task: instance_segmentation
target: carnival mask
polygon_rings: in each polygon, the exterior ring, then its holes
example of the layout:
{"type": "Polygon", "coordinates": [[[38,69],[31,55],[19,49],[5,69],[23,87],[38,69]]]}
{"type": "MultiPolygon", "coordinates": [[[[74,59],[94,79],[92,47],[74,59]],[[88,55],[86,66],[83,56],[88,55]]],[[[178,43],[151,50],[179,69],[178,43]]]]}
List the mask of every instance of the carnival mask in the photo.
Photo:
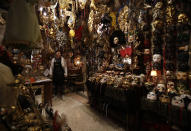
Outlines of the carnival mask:
{"type": "Polygon", "coordinates": [[[104,77],[100,80],[101,81],[99,82],[103,84],[107,82],[107,77],[104,77]]]}
{"type": "Polygon", "coordinates": [[[79,0],[79,4],[81,9],[84,9],[86,4],[87,0],[79,0]]]}
{"type": "Polygon", "coordinates": [[[174,88],[175,86],[174,82],[172,81],[168,81],[167,84],[167,88],[174,88]]]}
{"type": "Polygon", "coordinates": [[[171,104],[175,106],[177,106],[181,108],[183,108],[185,106],[184,101],[181,97],[177,96],[176,96],[172,98],[172,100],[171,104]]]}
{"type": "Polygon", "coordinates": [[[168,95],[163,95],[165,94],[161,95],[159,99],[160,99],[161,102],[166,103],[170,103],[170,99],[168,95]]]}
{"type": "Polygon", "coordinates": [[[155,8],[160,9],[162,8],[163,4],[162,2],[157,2],[155,6],[155,8]]]}
{"type": "Polygon", "coordinates": [[[154,54],[153,57],[153,62],[158,63],[162,62],[161,61],[161,55],[159,54],[154,54]]]}
{"type": "Polygon", "coordinates": [[[134,41],[134,36],[132,35],[131,34],[128,38],[128,42],[130,43],[134,41]]]}
{"type": "Polygon", "coordinates": [[[179,80],[187,80],[188,76],[187,72],[184,72],[178,71],[176,75],[178,81],[179,80]]]}
{"type": "Polygon", "coordinates": [[[167,70],[166,73],[166,78],[169,79],[173,78],[174,74],[173,76],[173,71],[167,70]]]}
{"type": "Polygon", "coordinates": [[[118,44],[119,40],[119,38],[118,37],[114,37],[113,43],[116,44],[118,44]]]}
{"type": "Polygon", "coordinates": [[[157,96],[155,92],[152,91],[147,94],[147,99],[152,100],[157,100],[157,96]]]}
{"type": "Polygon", "coordinates": [[[166,90],[165,85],[166,84],[161,83],[158,83],[156,88],[160,93],[165,92],[165,88],[166,90]]]}
{"type": "Polygon", "coordinates": [[[189,19],[188,19],[187,15],[182,13],[183,14],[179,14],[178,17],[178,23],[185,23],[183,24],[188,23],[189,19]]]}
{"type": "Polygon", "coordinates": [[[150,49],[144,49],[144,53],[145,55],[149,55],[150,53],[150,49]]]}
{"type": "Polygon", "coordinates": [[[126,63],[130,65],[131,63],[132,65],[132,61],[131,58],[127,57],[128,58],[123,58],[123,63],[126,63]]]}

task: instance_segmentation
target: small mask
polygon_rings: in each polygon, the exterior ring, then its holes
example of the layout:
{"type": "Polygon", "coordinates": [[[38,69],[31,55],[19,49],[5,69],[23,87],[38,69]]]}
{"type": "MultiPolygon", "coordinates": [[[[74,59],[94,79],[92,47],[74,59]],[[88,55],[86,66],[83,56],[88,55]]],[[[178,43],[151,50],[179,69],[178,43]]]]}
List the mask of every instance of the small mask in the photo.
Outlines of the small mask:
{"type": "Polygon", "coordinates": [[[84,9],[86,4],[87,0],[79,0],[79,4],[81,9],[84,9]]]}
{"type": "Polygon", "coordinates": [[[161,93],[165,92],[165,88],[166,90],[165,85],[166,84],[161,83],[158,83],[156,89],[161,93]]]}
{"type": "Polygon", "coordinates": [[[166,78],[169,79],[173,78],[174,74],[173,76],[173,71],[167,70],[166,73],[166,78]]]}
{"type": "Polygon", "coordinates": [[[119,38],[118,37],[114,37],[113,43],[116,44],[118,44],[119,40],[119,38]]]}
{"type": "Polygon", "coordinates": [[[177,96],[176,96],[172,98],[172,100],[171,104],[175,106],[177,106],[181,108],[183,108],[185,106],[184,101],[181,97],[177,96]]]}
{"type": "Polygon", "coordinates": [[[177,79],[178,80],[182,80],[186,81],[188,77],[188,76],[187,72],[184,72],[178,71],[176,75],[177,79]]]}
{"type": "Polygon", "coordinates": [[[152,100],[157,100],[157,96],[155,92],[152,91],[147,94],[147,99],[152,100]]]}
{"type": "Polygon", "coordinates": [[[153,57],[153,62],[158,63],[162,62],[161,61],[161,55],[159,54],[154,54],[153,57]]]}
{"type": "Polygon", "coordinates": [[[134,36],[132,35],[131,34],[128,38],[128,42],[130,43],[134,41],[134,36]]]}
{"type": "Polygon", "coordinates": [[[167,89],[174,89],[175,85],[173,81],[168,81],[167,84],[167,89]]]}
{"type": "Polygon", "coordinates": [[[150,49],[144,49],[144,53],[145,55],[149,55],[150,53],[150,49]]]}
{"type": "Polygon", "coordinates": [[[189,20],[186,14],[182,13],[183,14],[179,14],[178,17],[178,23],[183,23],[184,24],[188,23],[189,20]]]}
{"type": "Polygon", "coordinates": [[[155,6],[155,8],[160,9],[163,7],[163,3],[161,2],[157,2],[155,6]]]}
{"type": "Polygon", "coordinates": [[[165,94],[161,95],[159,99],[160,99],[161,102],[166,103],[170,103],[170,99],[168,95],[163,95],[165,94]]]}

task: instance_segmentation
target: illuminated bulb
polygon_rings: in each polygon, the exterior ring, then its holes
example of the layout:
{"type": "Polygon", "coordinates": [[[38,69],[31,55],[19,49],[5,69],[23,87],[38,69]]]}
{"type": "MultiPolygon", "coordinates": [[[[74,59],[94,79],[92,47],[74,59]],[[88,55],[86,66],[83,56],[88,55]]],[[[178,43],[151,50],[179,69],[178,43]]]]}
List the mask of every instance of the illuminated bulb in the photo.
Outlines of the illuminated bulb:
{"type": "Polygon", "coordinates": [[[54,16],[53,18],[55,21],[56,17],[56,16],[54,16]]]}
{"type": "Polygon", "coordinates": [[[43,9],[43,7],[40,7],[39,10],[42,11],[43,9]]]}
{"type": "Polygon", "coordinates": [[[79,59],[76,63],[78,66],[80,63],[79,59]]]}
{"type": "Polygon", "coordinates": [[[151,72],[151,76],[157,76],[157,71],[156,70],[152,70],[151,72]]]}
{"type": "Polygon", "coordinates": [[[45,16],[48,14],[45,12],[42,14],[45,16]]]}

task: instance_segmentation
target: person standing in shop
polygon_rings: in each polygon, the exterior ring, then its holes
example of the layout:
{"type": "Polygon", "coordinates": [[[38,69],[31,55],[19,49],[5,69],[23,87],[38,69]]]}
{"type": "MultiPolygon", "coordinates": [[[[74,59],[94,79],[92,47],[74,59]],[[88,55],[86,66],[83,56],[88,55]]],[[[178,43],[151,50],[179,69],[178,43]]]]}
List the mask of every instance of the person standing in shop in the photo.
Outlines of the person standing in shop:
{"type": "Polygon", "coordinates": [[[64,57],[61,56],[61,51],[59,50],[57,50],[54,58],[52,59],[50,69],[50,77],[51,75],[53,82],[54,87],[55,85],[55,95],[58,95],[58,93],[61,97],[63,94],[64,90],[64,86],[65,82],[64,84],[65,78],[66,78],[68,73],[67,70],[67,65],[65,60],[64,57]]]}

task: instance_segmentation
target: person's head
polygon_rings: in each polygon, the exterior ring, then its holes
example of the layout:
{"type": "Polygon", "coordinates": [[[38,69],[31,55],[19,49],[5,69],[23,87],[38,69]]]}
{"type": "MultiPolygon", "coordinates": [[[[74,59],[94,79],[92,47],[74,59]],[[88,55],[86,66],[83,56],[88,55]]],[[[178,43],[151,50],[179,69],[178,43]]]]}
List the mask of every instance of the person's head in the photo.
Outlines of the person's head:
{"type": "Polygon", "coordinates": [[[56,58],[60,58],[61,56],[61,51],[60,50],[56,51],[56,55],[55,53],[56,57],[56,58]]]}

